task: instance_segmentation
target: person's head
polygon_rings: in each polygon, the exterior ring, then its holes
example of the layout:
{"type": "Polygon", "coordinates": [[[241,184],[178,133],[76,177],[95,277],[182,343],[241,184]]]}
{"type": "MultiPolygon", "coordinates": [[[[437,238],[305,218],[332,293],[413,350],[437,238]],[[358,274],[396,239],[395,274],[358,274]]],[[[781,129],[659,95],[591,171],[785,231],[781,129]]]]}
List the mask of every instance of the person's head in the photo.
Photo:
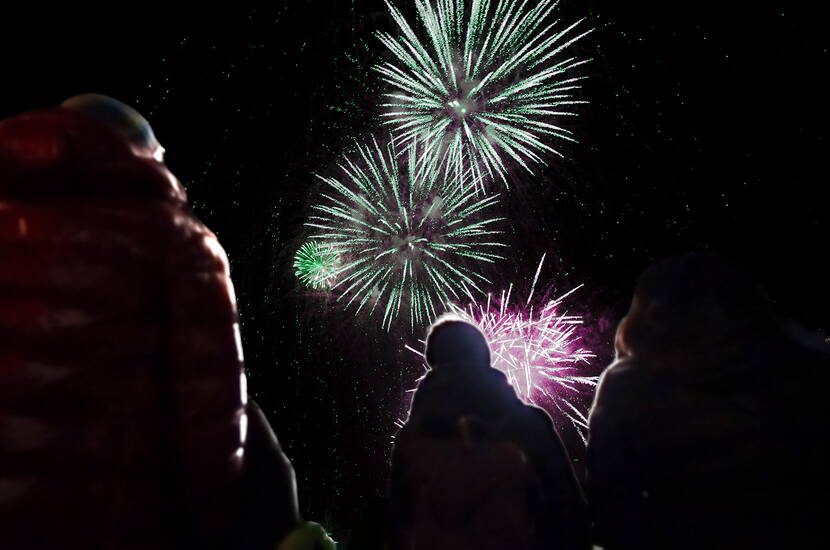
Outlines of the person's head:
{"type": "Polygon", "coordinates": [[[164,149],[157,140],[150,125],[145,118],[134,109],[123,103],[110,97],[98,94],[82,94],[68,99],[61,104],[61,108],[78,112],[105,125],[128,142],[136,155],[154,158],[158,162],[163,162],[164,149]]]}
{"type": "Polygon", "coordinates": [[[716,352],[724,346],[758,333],[759,327],[772,322],[772,306],[760,288],[745,274],[711,254],[703,253],[692,253],[665,259],[650,266],[641,276],[637,282],[630,310],[618,328],[616,342],[617,356],[641,356],[693,355],[716,352]]]}
{"type": "Polygon", "coordinates": [[[488,343],[485,337],[477,327],[469,322],[452,315],[445,315],[436,320],[428,330],[425,347],[425,357],[429,366],[433,369],[450,366],[490,367],[490,351],[488,343]]]}

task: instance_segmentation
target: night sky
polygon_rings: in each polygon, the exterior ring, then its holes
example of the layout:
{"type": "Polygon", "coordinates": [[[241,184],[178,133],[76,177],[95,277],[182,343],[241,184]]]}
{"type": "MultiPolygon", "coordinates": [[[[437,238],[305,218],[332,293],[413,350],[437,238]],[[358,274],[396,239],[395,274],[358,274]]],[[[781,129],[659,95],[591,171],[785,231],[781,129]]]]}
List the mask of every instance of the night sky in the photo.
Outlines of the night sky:
{"type": "MultiPolygon", "coordinates": [[[[0,44],[2,96],[0,118],[56,103],[79,92],[105,93],[131,104],[147,117],[167,152],[167,165],[186,186],[195,214],[217,234],[228,255],[238,296],[250,391],[267,413],[296,469],[304,514],[344,533],[372,495],[382,494],[394,421],[405,413],[404,395],[423,371],[417,356],[402,348],[423,336],[402,326],[385,333],[374,320],[358,320],[298,285],[291,269],[292,256],[303,239],[303,223],[319,187],[311,173],[329,170],[346,145],[375,129],[381,84],[369,67],[385,52],[373,32],[394,30],[380,0],[322,1],[273,2],[271,8],[243,8],[232,4],[190,11],[117,13],[70,8],[46,12],[22,7],[4,15],[0,44]]],[[[589,78],[580,95],[591,101],[568,126],[580,140],[563,148],[567,158],[554,161],[534,178],[521,174],[501,207],[510,220],[511,257],[493,275],[498,286],[528,283],[543,252],[549,255],[542,277],[555,291],[586,283],[571,303],[591,324],[598,373],[610,357],[614,325],[626,309],[635,278],[649,263],[671,254],[707,248],[743,266],[762,283],[779,306],[811,328],[828,328],[826,163],[828,38],[817,15],[791,1],[770,9],[750,1],[677,3],[606,0],[564,0],[561,12],[566,22],[585,17],[596,30],[571,50],[593,60],[580,71],[589,78]]],[[[564,434],[575,458],[582,456],[579,441],[564,434]]]]}

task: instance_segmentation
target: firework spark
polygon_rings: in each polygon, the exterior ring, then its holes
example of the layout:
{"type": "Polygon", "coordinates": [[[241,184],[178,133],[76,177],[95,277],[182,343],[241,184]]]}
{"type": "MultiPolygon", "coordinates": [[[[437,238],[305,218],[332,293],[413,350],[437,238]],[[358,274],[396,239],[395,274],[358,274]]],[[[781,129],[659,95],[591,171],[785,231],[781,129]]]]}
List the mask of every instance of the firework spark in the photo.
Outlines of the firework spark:
{"type": "Polygon", "coordinates": [[[547,143],[549,138],[574,141],[570,131],[561,126],[560,118],[577,115],[572,106],[588,102],[574,99],[583,77],[571,76],[573,69],[588,61],[562,55],[564,50],[591,31],[576,31],[583,19],[563,29],[550,18],[559,0],[541,0],[532,3],[516,0],[474,0],[466,10],[464,0],[415,0],[425,37],[420,38],[397,8],[385,1],[402,34],[397,39],[387,33],[378,33],[379,38],[395,57],[394,62],[379,63],[375,68],[394,91],[385,95],[386,121],[402,144],[416,142],[423,147],[423,158],[439,160],[448,164],[470,166],[483,181],[498,177],[506,184],[507,162],[510,158],[532,174],[531,164],[544,164],[547,154],[563,155],[547,143]]]}
{"type": "Polygon", "coordinates": [[[302,283],[308,287],[314,289],[331,287],[338,274],[340,263],[339,255],[328,245],[311,240],[303,244],[296,253],[294,261],[295,274],[302,283]]]}
{"type": "Polygon", "coordinates": [[[416,172],[414,146],[399,152],[393,141],[383,148],[374,139],[370,146],[358,145],[356,155],[344,157],[339,166],[342,172],[340,179],[317,175],[327,186],[306,225],[316,230],[311,238],[328,244],[341,260],[337,282],[331,285],[347,308],[356,303],[356,313],[383,309],[383,326],[388,329],[402,309],[409,309],[410,327],[427,322],[443,309],[443,303],[472,296],[471,289],[480,290],[480,284],[490,282],[475,269],[480,262],[491,263],[503,257],[496,253],[504,245],[496,240],[501,231],[493,228],[502,218],[486,216],[487,209],[496,204],[498,195],[483,197],[476,194],[471,171],[441,177],[434,171],[416,172]]]}
{"type": "Polygon", "coordinates": [[[583,324],[580,316],[561,312],[564,300],[583,285],[577,287],[557,298],[542,301],[537,304],[532,303],[535,288],[545,258],[544,254],[536,272],[530,292],[524,304],[511,305],[512,284],[507,291],[502,291],[497,306],[489,294],[484,303],[471,303],[465,308],[452,304],[447,307],[455,315],[476,325],[488,340],[491,350],[493,367],[503,372],[522,400],[540,406],[556,417],[567,419],[585,441],[587,426],[586,406],[591,392],[597,383],[599,377],[586,374],[585,370],[594,354],[580,346],[578,330],[583,324]]]}

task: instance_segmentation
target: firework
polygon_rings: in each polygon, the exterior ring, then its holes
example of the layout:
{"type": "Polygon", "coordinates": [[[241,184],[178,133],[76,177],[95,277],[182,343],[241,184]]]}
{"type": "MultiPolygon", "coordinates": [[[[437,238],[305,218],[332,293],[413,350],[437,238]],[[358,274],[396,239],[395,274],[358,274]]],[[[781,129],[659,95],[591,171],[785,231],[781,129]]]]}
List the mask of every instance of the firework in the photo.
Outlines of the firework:
{"type": "Polygon", "coordinates": [[[475,269],[482,263],[492,263],[502,257],[496,253],[502,245],[497,239],[501,231],[493,228],[502,218],[486,216],[488,209],[497,203],[497,195],[482,197],[477,195],[471,171],[440,174],[434,171],[416,171],[414,146],[400,152],[393,141],[383,147],[374,140],[367,146],[358,144],[356,155],[344,157],[339,166],[342,173],[340,178],[316,176],[326,184],[322,202],[315,205],[306,225],[316,230],[311,238],[327,244],[341,259],[337,282],[331,285],[347,308],[355,304],[356,312],[382,310],[382,325],[387,329],[402,310],[409,312],[410,327],[427,322],[442,310],[445,302],[469,296],[488,280],[475,269]]]}
{"type": "Polygon", "coordinates": [[[489,342],[493,367],[503,372],[521,400],[540,406],[556,417],[567,419],[576,429],[584,441],[587,428],[586,406],[598,378],[585,372],[594,353],[579,346],[580,338],[578,332],[583,323],[580,316],[561,312],[565,299],[581,287],[581,285],[557,298],[544,300],[537,304],[532,301],[535,288],[544,260],[543,254],[534,278],[530,293],[524,304],[511,305],[512,285],[503,292],[495,305],[491,295],[482,303],[471,303],[465,308],[450,303],[448,309],[459,317],[478,326],[489,342]]]}
{"type": "Polygon", "coordinates": [[[304,285],[313,289],[326,288],[331,287],[338,273],[340,262],[338,254],[328,245],[312,240],[303,244],[296,253],[294,262],[295,274],[304,285]]]}
{"type": "Polygon", "coordinates": [[[576,30],[582,20],[563,28],[550,18],[559,0],[522,1],[514,0],[473,0],[466,10],[464,0],[415,0],[425,37],[419,37],[398,9],[385,0],[401,32],[397,39],[386,33],[378,33],[379,38],[394,56],[393,62],[385,62],[374,67],[393,90],[385,95],[385,120],[400,143],[416,142],[423,146],[423,155],[431,166],[433,158],[448,164],[470,166],[483,180],[498,177],[506,184],[507,161],[512,160],[531,173],[532,164],[543,164],[548,154],[563,155],[546,142],[552,139],[575,141],[570,131],[560,126],[560,118],[575,116],[574,105],[586,102],[574,98],[583,77],[571,76],[575,67],[587,62],[561,53],[588,33],[576,30]]]}

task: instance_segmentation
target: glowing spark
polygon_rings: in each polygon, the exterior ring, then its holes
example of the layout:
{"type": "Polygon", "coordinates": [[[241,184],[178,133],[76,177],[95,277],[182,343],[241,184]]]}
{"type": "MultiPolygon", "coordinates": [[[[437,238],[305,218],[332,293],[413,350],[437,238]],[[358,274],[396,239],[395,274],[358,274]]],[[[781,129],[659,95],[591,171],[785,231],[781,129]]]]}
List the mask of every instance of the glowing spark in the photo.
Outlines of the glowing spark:
{"type": "Polygon", "coordinates": [[[583,20],[563,28],[550,18],[559,0],[520,1],[516,0],[474,0],[466,10],[464,0],[415,0],[424,36],[419,37],[398,9],[385,0],[401,34],[397,39],[387,33],[378,33],[378,37],[394,56],[394,61],[381,63],[374,67],[394,90],[385,95],[386,121],[401,144],[418,143],[427,166],[432,166],[433,160],[455,166],[468,165],[480,179],[499,177],[506,185],[507,161],[512,160],[532,174],[531,164],[544,164],[547,154],[563,155],[546,142],[551,138],[574,142],[571,132],[560,125],[560,118],[576,116],[572,106],[588,102],[574,99],[583,77],[571,76],[573,69],[588,61],[562,55],[564,50],[590,32],[575,30],[583,20]]]}
{"type": "Polygon", "coordinates": [[[471,170],[461,173],[446,171],[440,174],[435,170],[416,171],[415,150],[411,146],[402,155],[393,142],[382,148],[374,139],[370,146],[357,145],[357,155],[344,157],[339,166],[342,172],[340,179],[317,175],[329,188],[321,194],[324,201],[313,206],[314,213],[305,224],[317,230],[311,238],[328,244],[341,260],[337,282],[331,285],[347,308],[356,303],[356,314],[366,310],[371,314],[379,307],[383,312],[382,326],[389,328],[402,309],[409,311],[410,325],[422,324],[434,318],[446,302],[472,296],[471,289],[480,290],[479,284],[488,280],[474,268],[481,262],[490,263],[503,257],[494,252],[504,245],[494,239],[502,232],[492,228],[501,218],[485,216],[486,210],[497,202],[497,195],[483,198],[476,194],[471,170]]]}
{"type": "Polygon", "coordinates": [[[330,287],[336,278],[340,264],[339,255],[328,245],[312,240],[304,243],[296,253],[294,262],[295,274],[303,284],[314,289],[330,287]]]}

